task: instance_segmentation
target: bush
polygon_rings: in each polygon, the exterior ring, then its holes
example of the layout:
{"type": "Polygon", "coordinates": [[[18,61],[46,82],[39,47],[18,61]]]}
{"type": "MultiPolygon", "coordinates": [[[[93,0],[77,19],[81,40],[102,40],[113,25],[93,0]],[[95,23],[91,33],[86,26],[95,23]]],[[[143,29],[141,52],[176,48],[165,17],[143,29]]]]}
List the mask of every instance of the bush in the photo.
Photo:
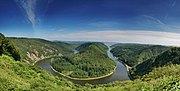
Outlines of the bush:
{"type": "Polygon", "coordinates": [[[20,60],[19,50],[18,52],[14,46],[11,41],[2,34],[0,32],[0,55],[4,54],[10,56],[12,56],[16,61],[19,60],[20,60]]]}

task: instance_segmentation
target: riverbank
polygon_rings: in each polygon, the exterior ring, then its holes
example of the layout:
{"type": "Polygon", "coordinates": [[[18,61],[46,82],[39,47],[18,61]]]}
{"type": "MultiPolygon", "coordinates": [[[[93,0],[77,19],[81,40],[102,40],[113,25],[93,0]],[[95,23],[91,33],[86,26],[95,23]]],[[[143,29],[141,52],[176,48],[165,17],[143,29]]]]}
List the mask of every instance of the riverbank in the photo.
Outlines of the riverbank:
{"type": "Polygon", "coordinates": [[[119,61],[117,57],[114,57],[117,61],[123,64],[126,68],[128,72],[132,69],[132,67],[128,65],[124,62],[123,61],[119,61]]]}
{"type": "Polygon", "coordinates": [[[34,64],[40,67],[49,72],[55,76],[63,77],[68,80],[71,81],[76,84],[85,85],[86,83],[95,84],[104,84],[116,81],[122,81],[129,80],[128,73],[125,66],[120,62],[116,60],[115,59],[112,55],[112,53],[108,52],[108,54],[109,58],[110,58],[116,62],[116,64],[115,66],[114,64],[114,69],[115,68],[113,73],[111,73],[113,72],[109,73],[109,77],[107,73],[106,77],[96,79],[86,80],[79,80],[71,79],[62,75],[63,74],[56,73],[58,72],[53,71],[53,69],[51,69],[51,65],[50,64],[51,58],[43,59],[41,62],[41,60],[34,64]],[[110,57],[111,56],[113,57],[110,57]],[[116,66],[116,68],[115,67],[116,66]]]}
{"type": "Polygon", "coordinates": [[[133,68],[129,66],[130,65],[124,64],[128,72],[133,68]]]}
{"type": "Polygon", "coordinates": [[[38,62],[41,61],[52,58],[56,57],[60,57],[62,56],[55,55],[51,56],[50,56],[43,59],[38,60],[31,64],[34,65],[38,62]]]}
{"type": "Polygon", "coordinates": [[[117,66],[115,67],[113,71],[106,75],[98,77],[92,78],[73,78],[65,75],[61,73],[56,70],[51,66],[51,69],[55,72],[63,76],[64,77],[65,77],[72,80],[85,81],[96,80],[105,78],[111,76],[116,70],[117,66]]]}
{"type": "Polygon", "coordinates": [[[133,68],[131,67],[124,62],[120,61],[118,62],[120,62],[124,65],[127,71],[128,77],[131,79],[132,78],[130,74],[130,70],[133,68]]]}
{"type": "Polygon", "coordinates": [[[126,68],[128,73],[132,68],[131,66],[130,68],[130,66],[123,62],[121,62],[126,68]]]}
{"type": "MultiPolygon", "coordinates": [[[[52,70],[53,71],[58,74],[59,74],[64,77],[72,80],[85,81],[96,80],[105,78],[110,76],[116,71],[117,65],[116,66],[113,71],[106,75],[98,77],[92,78],[73,78],[65,75],[61,73],[56,70],[50,65],[50,66],[52,70]]],[[[56,57],[60,57],[56,55],[54,55],[40,60],[35,61],[33,64],[34,66],[37,62],[49,59],[56,57]]]]}

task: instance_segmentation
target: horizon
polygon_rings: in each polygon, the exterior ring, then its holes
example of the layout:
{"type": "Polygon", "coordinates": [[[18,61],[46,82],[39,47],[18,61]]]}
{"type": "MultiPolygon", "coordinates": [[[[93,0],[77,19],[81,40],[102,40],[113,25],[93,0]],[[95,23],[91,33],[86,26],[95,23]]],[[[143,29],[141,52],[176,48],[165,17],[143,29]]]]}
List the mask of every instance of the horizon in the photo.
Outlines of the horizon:
{"type": "Polygon", "coordinates": [[[153,0],[149,1],[145,0],[137,0],[136,2],[132,0],[75,0],[77,1],[71,0],[23,0],[1,0],[0,3],[0,32],[4,34],[9,37],[16,37],[39,38],[48,40],[69,41],[87,41],[108,42],[127,43],[150,44],[161,45],[176,46],[180,46],[180,12],[178,11],[180,8],[180,2],[177,0],[153,0]]]}
{"type": "Polygon", "coordinates": [[[174,45],[170,45],[156,44],[151,44],[145,43],[131,42],[120,42],[106,41],[95,41],[81,40],[51,40],[42,38],[34,37],[10,37],[6,36],[9,38],[13,38],[22,39],[38,39],[42,40],[40,39],[53,42],[62,42],[66,43],[79,42],[87,43],[90,42],[98,42],[106,44],[107,43],[111,43],[110,46],[117,44],[132,44],[145,45],[153,45],[166,46],[179,47],[179,46],[174,45]]]}

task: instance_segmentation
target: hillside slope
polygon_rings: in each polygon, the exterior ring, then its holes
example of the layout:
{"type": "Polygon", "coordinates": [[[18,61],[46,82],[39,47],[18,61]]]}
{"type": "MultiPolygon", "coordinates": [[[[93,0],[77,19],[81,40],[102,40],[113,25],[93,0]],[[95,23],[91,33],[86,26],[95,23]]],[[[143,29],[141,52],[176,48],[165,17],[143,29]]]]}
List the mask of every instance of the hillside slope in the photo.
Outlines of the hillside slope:
{"type": "Polygon", "coordinates": [[[132,67],[137,65],[150,58],[154,56],[156,56],[165,51],[169,48],[165,46],[156,45],[152,45],[136,44],[116,44],[110,47],[112,47],[111,53],[112,52],[114,56],[118,58],[118,60],[124,62],[129,65],[132,66],[132,67]]]}
{"type": "Polygon", "coordinates": [[[21,62],[17,62],[15,61],[11,58],[5,55],[1,55],[3,56],[0,56],[0,73],[1,71],[0,78],[0,87],[1,91],[12,90],[18,91],[21,90],[30,90],[39,91],[39,90],[43,91],[52,90],[50,91],[59,90],[71,90],[71,84],[73,87],[73,83],[72,83],[60,78],[56,78],[49,73],[43,70],[38,67],[34,66],[21,62]]]}
{"type": "MultiPolygon", "coordinates": [[[[180,58],[179,60],[180,54],[180,48],[172,48],[156,57],[151,61],[147,61],[138,69],[144,69],[146,64],[149,68],[142,71],[148,71],[147,73],[140,76],[132,81],[126,81],[122,82],[118,81],[106,84],[102,84],[96,85],[86,84],[85,86],[81,86],[65,80],[63,78],[55,77],[51,74],[45,71],[40,68],[30,64],[25,63],[21,61],[15,61],[12,52],[7,48],[11,47],[13,51],[14,50],[16,50],[14,46],[13,48],[13,44],[10,46],[7,44],[10,42],[5,42],[6,45],[3,45],[4,43],[2,38],[0,44],[1,49],[0,64],[0,89],[3,91],[25,91],[73,91],[120,91],[179,91],[180,87],[180,63],[179,65],[180,58]]],[[[102,52],[98,52],[104,56],[105,50],[104,52],[96,46],[99,50],[97,50],[102,52]]],[[[91,46],[88,46],[81,49],[85,50],[83,49],[85,48],[90,49],[95,47],[91,46]]],[[[91,51],[87,51],[88,52],[86,53],[91,53],[91,51]]],[[[86,51],[81,52],[83,53],[86,52],[86,51]]],[[[18,52],[14,52],[18,54],[19,56],[18,52]]]]}
{"type": "Polygon", "coordinates": [[[102,76],[112,72],[113,70],[114,72],[115,65],[114,61],[108,58],[107,53],[107,46],[106,46],[102,43],[85,43],[76,48],[78,51],[79,49],[79,53],[70,55],[63,57],[54,59],[53,63],[52,61],[52,66],[57,70],[62,73],[70,77],[77,78],[89,78],[102,76]]]}
{"type": "Polygon", "coordinates": [[[33,63],[39,60],[53,56],[58,56],[65,55],[71,53],[73,53],[74,46],[64,42],[54,42],[41,39],[27,38],[11,38],[12,41],[17,48],[20,52],[22,60],[26,61],[27,62],[33,63]]]}
{"type": "Polygon", "coordinates": [[[43,70],[38,67],[27,64],[22,62],[16,61],[9,57],[4,55],[0,56],[0,72],[4,74],[0,74],[0,88],[2,91],[11,90],[20,91],[18,90],[38,91],[88,91],[86,90],[92,91],[90,90],[97,91],[142,91],[146,90],[149,91],[158,90],[162,91],[163,90],[174,91],[178,91],[179,88],[180,90],[180,72],[179,74],[180,65],[171,65],[157,68],[152,70],[152,72],[151,72],[140,79],[137,79],[133,81],[129,81],[121,82],[117,81],[112,83],[105,84],[95,85],[86,84],[85,86],[80,86],[67,81],[62,78],[55,77],[49,73],[43,70]]]}
{"type": "Polygon", "coordinates": [[[84,43],[77,47],[76,50],[79,50],[77,51],[82,52],[87,51],[87,49],[91,46],[96,46],[99,50],[101,52],[106,55],[107,53],[108,48],[104,43],[96,42],[87,42],[89,43],[84,43]]]}
{"type": "MultiPolygon", "coordinates": [[[[180,48],[172,48],[168,50],[155,57],[153,57],[150,59],[149,59],[138,65],[137,65],[133,71],[134,72],[133,74],[134,78],[136,76],[141,76],[146,74],[152,70],[153,69],[157,67],[160,67],[173,64],[180,64],[180,48]]],[[[179,70],[180,72],[180,69],[178,69],[179,70]]]]}

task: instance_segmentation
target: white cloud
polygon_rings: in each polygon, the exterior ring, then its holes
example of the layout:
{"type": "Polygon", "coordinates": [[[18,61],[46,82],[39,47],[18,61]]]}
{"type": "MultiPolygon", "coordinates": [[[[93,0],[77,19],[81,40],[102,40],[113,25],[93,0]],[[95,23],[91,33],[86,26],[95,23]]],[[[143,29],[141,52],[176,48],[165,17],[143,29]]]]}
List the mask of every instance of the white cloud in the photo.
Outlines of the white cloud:
{"type": "Polygon", "coordinates": [[[39,21],[40,21],[38,13],[41,12],[42,15],[46,10],[47,5],[51,2],[53,1],[51,0],[41,0],[43,1],[39,0],[14,0],[22,10],[25,15],[30,23],[32,24],[32,28],[35,29],[35,27],[38,22],[39,21]],[[37,11],[41,6],[44,10],[38,11],[37,11]],[[43,2],[44,6],[43,8],[43,5],[38,5],[41,4],[42,1],[46,2],[46,4],[44,3],[43,2]]]}
{"type": "Polygon", "coordinates": [[[31,23],[33,28],[35,28],[36,22],[36,13],[35,15],[36,9],[36,4],[37,0],[15,0],[16,2],[19,6],[25,13],[26,14],[28,19],[31,23]]]}
{"type": "MultiPolygon", "coordinates": [[[[164,22],[161,20],[155,17],[148,15],[143,15],[141,16],[147,19],[146,23],[145,21],[144,24],[140,23],[143,25],[147,27],[155,27],[152,29],[159,29],[157,30],[161,29],[159,30],[170,31],[174,31],[179,32],[180,29],[179,24],[172,24],[169,22],[164,22]]],[[[166,20],[169,16],[169,14],[166,14],[166,15],[163,20],[166,21],[166,20]]]]}
{"type": "Polygon", "coordinates": [[[159,19],[149,15],[144,15],[142,16],[148,19],[152,20],[151,23],[152,21],[156,24],[160,24],[163,25],[164,23],[159,19]]]}
{"type": "Polygon", "coordinates": [[[119,30],[110,30],[108,31],[100,31],[86,32],[82,32],[66,34],[61,34],[53,35],[43,36],[47,39],[54,40],[72,40],[89,41],[95,41],[112,42],[131,43],[137,43],[154,44],[169,45],[173,45],[180,46],[180,34],[168,32],[149,31],[138,31],[132,30],[127,31],[119,30]]]}

